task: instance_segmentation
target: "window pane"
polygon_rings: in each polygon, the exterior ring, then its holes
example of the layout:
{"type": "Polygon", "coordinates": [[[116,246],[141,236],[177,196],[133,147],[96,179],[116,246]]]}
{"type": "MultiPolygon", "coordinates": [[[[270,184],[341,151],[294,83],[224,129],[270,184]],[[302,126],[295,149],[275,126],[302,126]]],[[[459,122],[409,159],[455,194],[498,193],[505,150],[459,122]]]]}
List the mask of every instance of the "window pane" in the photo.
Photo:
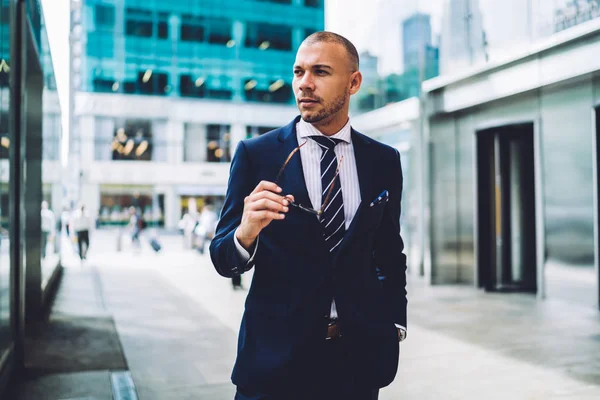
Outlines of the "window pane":
{"type": "Polygon", "coordinates": [[[108,27],[112,28],[115,24],[115,10],[114,6],[106,5],[96,5],[95,10],[95,23],[96,27],[108,27]]]}
{"type": "Polygon", "coordinates": [[[245,44],[246,47],[259,48],[262,50],[267,50],[271,49],[278,50],[291,51],[292,47],[292,30],[290,26],[261,23],[249,23],[247,26],[247,32],[245,44]]]}
{"type": "Polygon", "coordinates": [[[258,83],[256,79],[245,79],[244,84],[245,89],[244,91],[245,99],[249,101],[273,103],[287,103],[291,101],[293,92],[291,84],[280,79],[280,80],[268,82],[263,85],[263,82],[258,83]]]}
{"type": "Polygon", "coordinates": [[[180,92],[181,97],[195,97],[200,98],[205,97],[206,93],[205,89],[206,87],[203,79],[199,77],[194,79],[189,75],[181,75],[179,84],[180,92]]]}
{"type": "Polygon", "coordinates": [[[128,36],[147,37],[147,38],[152,37],[152,33],[153,31],[152,26],[152,22],[131,20],[126,21],[126,33],[128,36]]]}
{"type": "Polygon", "coordinates": [[[158,25],[158,37],[162,39],[164,39],[168,38],[169,34],[168,22],[159,22],[158,25]]]}
{"type": "Polygon", "coordinates": [[[231,162],[230,149],[230,125],[207,125],[207,162],[231,162]]]}
{"type": "Polygon", "coordinates": [[[148,95],[166,95],[168,88],[168,75],[164,73],[152,71],[153,70],[147,70],[145,71],[139,71],[136,84],[135,92],[148,95]]]}
{"type": "Polygon", "coordinates": [[[232,22],[227,20],[215,20],[217,19],[208,21],[209,25],[208,42],[215,44],[221,44],[226,45],[232,38],[232,22]]]}
{"type": "Polygon", "coordinates": [[[181,24],[181,41],[187,41],[200,42],[204,41],[205,30],[204,26],[187,24],[181,24]]]}
{"type": "Polygon", "coordinates": [[[151,121],[145,120],[132,120],[118,121],[117,119],[114,129],[113,142],[109,145],[113,148],[112,155],[112,160],[121,160],[152,161],[152,156],[153,145],[152,125],[151,121]]]}
{"type": "Polygon", "coordinates": [[[112,79],[99,78],[95,78],[93,81],[94,92],[98,92],[105,93],[109,93],[113,92],[113,88],[116,82],[112,79]]]}

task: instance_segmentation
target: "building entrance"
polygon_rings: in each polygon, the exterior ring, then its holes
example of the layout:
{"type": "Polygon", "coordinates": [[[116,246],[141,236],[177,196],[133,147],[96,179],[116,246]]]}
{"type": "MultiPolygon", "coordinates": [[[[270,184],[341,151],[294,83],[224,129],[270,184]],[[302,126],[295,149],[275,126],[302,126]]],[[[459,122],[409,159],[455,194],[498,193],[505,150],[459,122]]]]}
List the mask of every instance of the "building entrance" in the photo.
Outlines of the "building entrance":
{"type": "Polygon", "coordinates": [[[478,213],[478,266],[479,286],[489,291],[512,291],[537,292],[535,211],[533,123],[527,123],[493,128],[477,132],[477,179],[478,213]]]}

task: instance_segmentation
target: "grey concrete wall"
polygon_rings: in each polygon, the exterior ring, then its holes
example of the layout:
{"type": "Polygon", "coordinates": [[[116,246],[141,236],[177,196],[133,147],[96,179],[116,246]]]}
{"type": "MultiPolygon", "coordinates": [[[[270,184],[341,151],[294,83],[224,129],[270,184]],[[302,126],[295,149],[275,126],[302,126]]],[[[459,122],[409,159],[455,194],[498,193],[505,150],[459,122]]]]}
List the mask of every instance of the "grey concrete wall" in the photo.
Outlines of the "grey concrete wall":
{"type": "Polygon", "coordinates": [[[547,257],[569,263],[592,264],[594,255],[593,236],[593,162],[592,137],[596,129],[592,128],[593,94],[593,87],[591,79],[583,82],[565,87],[542,90],[541,95],[542,134],[544,211],[545,215],[547,257]]]}
{"type": "Polygon", "coordinates": [[[451,117],[437,120],[432,124],[430,152],[432,182],[430,186],[431,194],[430,226],[432,267],[431,278],[433,283],[458,283],[458,243],[457,180],[457,173],[456,162],[458,155],[456,139],[456,128],[455,119],[451,117]]]}
{"type": "MultiPolygon", "coordinates": [[[[436,117],[430,120],[430,131],[433,150],[431,158],[432,177],[431,216],[433,283],[474,283],[476,260],[474,256],[474,231],[476,218],[475,181],[476,132],[481,129],[521,122],[534,122],[540,130],[541,169],[546,260],[551,263],[559,263],[575,274],[593,267],[594,250],[593,223],[595,217],[593,207],[593,172],[594,152],[592,148],[592,137],[596,134],[592,116],[594,105],[600,103],[600,82],[589,77],[494,102],[443,117],[436,117]]],[[[588,294],[578,296],[587,304],[595,304],[594,291],[596,285],[587,278],[580,286],[588,294]]],[[[548,297],[569,297],[566,287],[549,285],[548,297]]],[[[584,279],[578,274],[576,279],[584,279]]]]}

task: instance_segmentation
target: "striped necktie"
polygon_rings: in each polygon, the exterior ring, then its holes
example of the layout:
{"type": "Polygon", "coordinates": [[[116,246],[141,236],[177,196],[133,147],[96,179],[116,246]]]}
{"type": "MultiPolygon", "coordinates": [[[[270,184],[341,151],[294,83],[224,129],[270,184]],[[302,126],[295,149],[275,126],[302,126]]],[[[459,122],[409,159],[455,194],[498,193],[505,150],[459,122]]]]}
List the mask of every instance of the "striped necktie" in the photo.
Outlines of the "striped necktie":
{"type": "Polygon", "coordinates": [[[321,216],[320,221],[322,227],[325,240],[330,252],[333,252],[341,243],[345,234],[345,217],[340,179],[335,177],[338,166],[338,162],[334,151],[334,147],[343,140],[330,138],[325,136],[311,136],[311,139],[315,141],[322,149],[322,155],[320,163],[321,170],[322,192],[322,202],[324,202],[332,184],[333,186],[329,200],[321,216]]]}

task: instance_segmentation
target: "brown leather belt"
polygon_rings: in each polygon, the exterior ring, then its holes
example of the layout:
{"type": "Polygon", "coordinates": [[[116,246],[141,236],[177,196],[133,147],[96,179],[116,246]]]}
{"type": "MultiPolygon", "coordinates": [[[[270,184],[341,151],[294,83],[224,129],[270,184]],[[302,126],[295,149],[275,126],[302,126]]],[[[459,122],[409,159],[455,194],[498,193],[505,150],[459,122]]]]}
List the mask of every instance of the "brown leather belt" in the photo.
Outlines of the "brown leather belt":
{"type": "Polygon", "coordinates": [[[341,332],[340,325],[338,320],[330,320],[328,324],[327,329],[326,340],[336,340],[342,337],[341,332]]]}

